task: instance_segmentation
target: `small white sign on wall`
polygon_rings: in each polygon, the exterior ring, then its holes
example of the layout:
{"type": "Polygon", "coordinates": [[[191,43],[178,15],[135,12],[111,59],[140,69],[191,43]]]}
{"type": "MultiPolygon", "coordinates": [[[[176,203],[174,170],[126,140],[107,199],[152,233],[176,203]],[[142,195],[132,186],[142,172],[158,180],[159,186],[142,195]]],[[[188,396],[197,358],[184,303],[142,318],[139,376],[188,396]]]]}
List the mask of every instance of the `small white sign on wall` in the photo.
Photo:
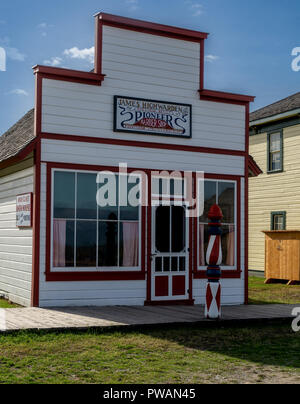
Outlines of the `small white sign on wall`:
{"type": "Polygon", "coordinates": [[[16,201],[16,226],[19,227],[32,227],[32,203],[33,197],[32,193],[27,193],[29,194],[18,195],[16,201]]]}
{"type": "Polygon", "coordinates": [[[179,137],[188,138],[192,138],[192,106],[187,104],[181,104],[170,102],[157,101],[137,98],[114,96],[114,131],[140,134],[179,137]]]}

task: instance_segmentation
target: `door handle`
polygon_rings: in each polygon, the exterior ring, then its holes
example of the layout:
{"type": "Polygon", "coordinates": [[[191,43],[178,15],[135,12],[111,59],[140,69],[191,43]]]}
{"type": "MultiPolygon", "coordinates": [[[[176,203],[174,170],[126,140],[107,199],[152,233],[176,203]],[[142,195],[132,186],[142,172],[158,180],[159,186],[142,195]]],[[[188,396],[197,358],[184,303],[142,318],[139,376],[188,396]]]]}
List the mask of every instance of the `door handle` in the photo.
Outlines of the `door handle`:
{"type": "Polygon", "coordinates": [[[158,255],[156,254],[151,254],[150,256],[150,260],[153,261],[153,259],[158,255]]]}

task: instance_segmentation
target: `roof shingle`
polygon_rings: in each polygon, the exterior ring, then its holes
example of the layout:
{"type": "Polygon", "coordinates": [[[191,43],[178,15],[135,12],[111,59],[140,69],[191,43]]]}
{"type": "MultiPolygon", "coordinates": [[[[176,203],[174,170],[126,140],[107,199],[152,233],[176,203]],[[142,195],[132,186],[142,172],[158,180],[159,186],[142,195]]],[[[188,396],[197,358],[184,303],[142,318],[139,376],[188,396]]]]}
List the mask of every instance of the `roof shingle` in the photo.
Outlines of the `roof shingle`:
{"type": "Polygon", "coordinates": [[[267,106],[251,113],[250,116],[250,122],[266,118],[296,109],[300,108],[300,92],[297,93],[292,95],[288,97],[267,106]]]}
{"type": "Polygon", "coordinates": [[[17,155],[21,151],[35,138],[34,129],[34,108],[26,114],[14,125],[5,133],[0,137],[0,162],[1,162],[17,155]]]}

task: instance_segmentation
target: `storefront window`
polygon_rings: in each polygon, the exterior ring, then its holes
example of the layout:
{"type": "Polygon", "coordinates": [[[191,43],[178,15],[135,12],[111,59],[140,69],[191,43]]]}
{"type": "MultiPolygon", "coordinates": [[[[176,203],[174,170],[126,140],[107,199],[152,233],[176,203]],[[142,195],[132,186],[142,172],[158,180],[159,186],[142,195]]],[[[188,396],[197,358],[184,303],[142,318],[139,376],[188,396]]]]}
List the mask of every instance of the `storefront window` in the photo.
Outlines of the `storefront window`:
{"type": "Polygon", "coordinates": [[[223,234],[221,239],[223,260],[221,266],[225,268],[233,268],[235,265],[236,237],[236,182],[223,181],[205,180],[204,187],[204,213],[199,219],[198,239],[199,241],[199,266],[204,268],[207,264],[206,259],[206,253],[208,246],[209,237],[208,230],[208,225],[209,221],[208,214],[210,207],[217,203],[223,212],[222,227],[223,234]]]}
{"type": "Polygon", "coordinates": [[[105,183],[97,183],[97,173],[59,171],[55,170],[53,177],[54,184],[53,189],[52,260],[52,268],[59,269],[104,270],[121,270],[128,269],[138,270],[140,265],[140,206],[136,204],[132,206],[129,201],[130,192],[139,189],[137,197],[140,198],[140,178],[130,176],[130,181],[128,176],[122,174],[122,182],[118,174],[112,174],[114,187],[113,191],[115,203],[111,206],[97,206],[97,192],[105,183]]]}

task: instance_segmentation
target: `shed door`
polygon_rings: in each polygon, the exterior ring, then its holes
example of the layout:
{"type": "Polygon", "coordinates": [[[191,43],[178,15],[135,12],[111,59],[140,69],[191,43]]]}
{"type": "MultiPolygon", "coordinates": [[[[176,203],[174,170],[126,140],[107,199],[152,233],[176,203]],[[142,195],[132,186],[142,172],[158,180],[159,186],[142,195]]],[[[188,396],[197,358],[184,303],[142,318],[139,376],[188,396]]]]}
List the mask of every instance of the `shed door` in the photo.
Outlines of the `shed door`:
{"type": "Polygon", "coordinates": [[[186,216],[186,208],[181,206],[158,206],[152,208],[152,283],[152,293],[152,301],[161,301],[184,300],[188,299],[189,271],[189,264],[188,237],[189,233],[188,228],[188,219],[186,216]]]}

